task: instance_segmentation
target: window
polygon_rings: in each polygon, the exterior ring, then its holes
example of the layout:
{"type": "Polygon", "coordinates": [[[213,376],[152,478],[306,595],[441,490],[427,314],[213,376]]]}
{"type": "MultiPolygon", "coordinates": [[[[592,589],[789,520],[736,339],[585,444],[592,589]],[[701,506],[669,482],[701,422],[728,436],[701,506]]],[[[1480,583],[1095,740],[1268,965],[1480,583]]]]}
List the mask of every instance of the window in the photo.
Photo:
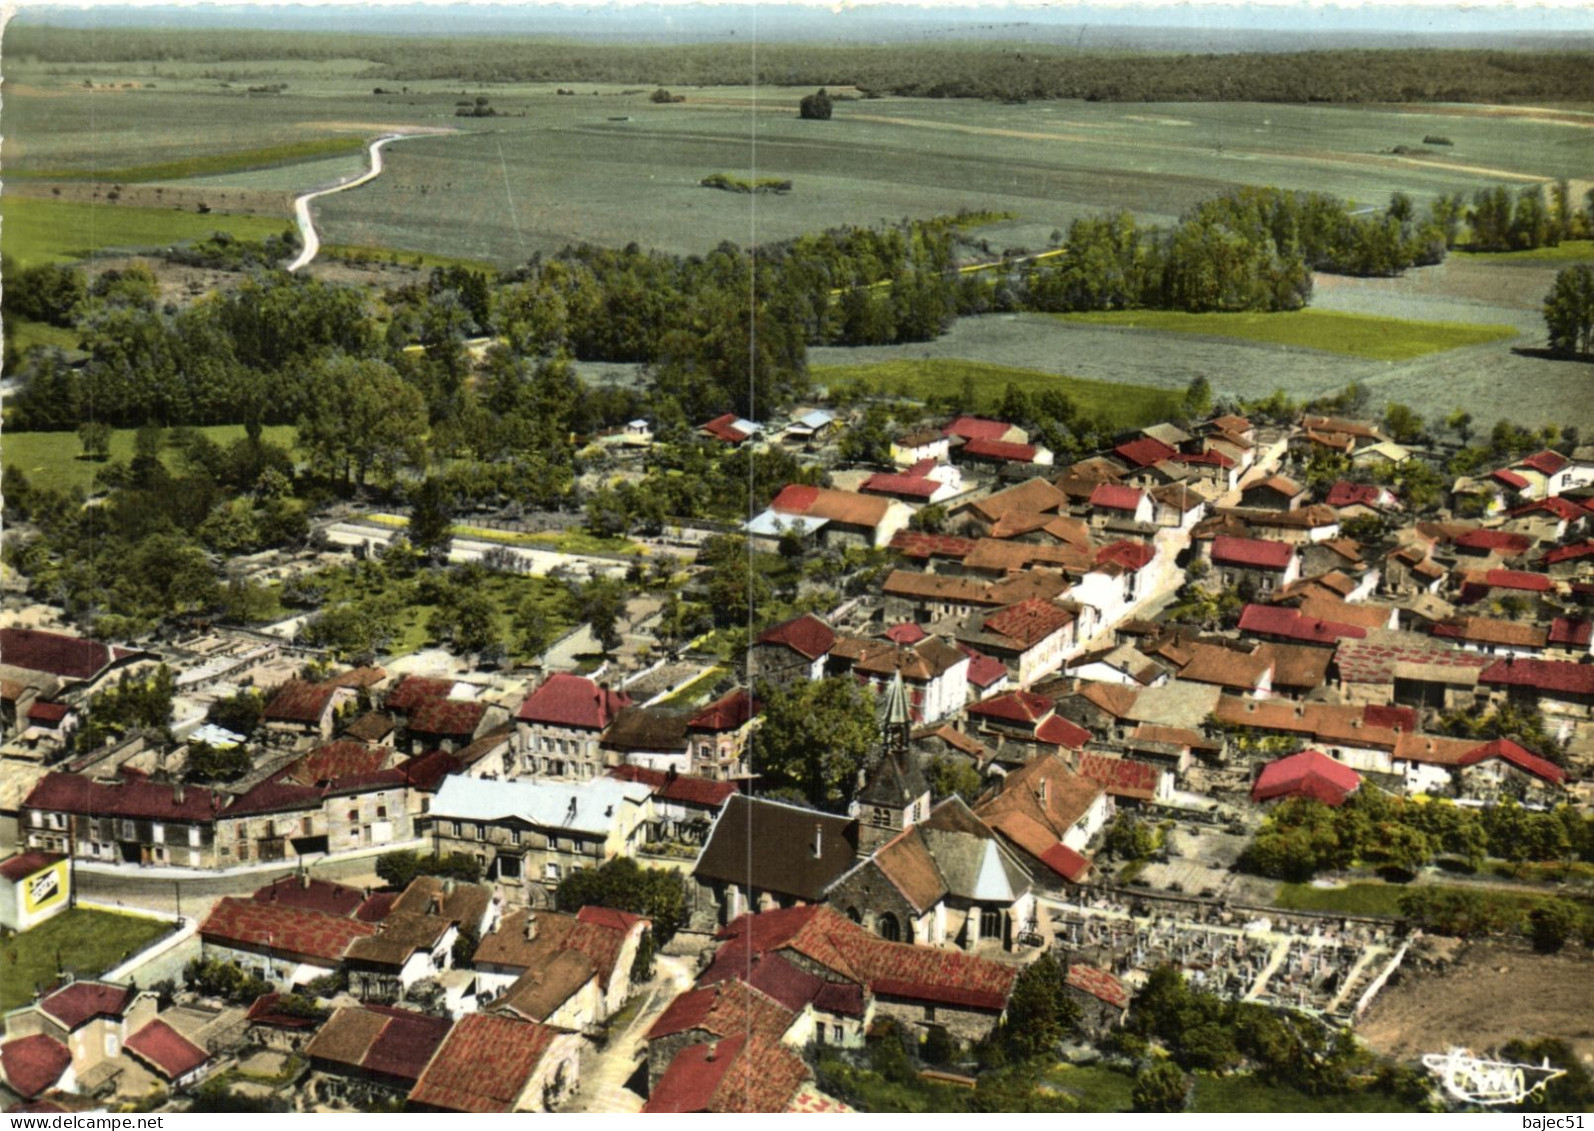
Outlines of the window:
{"type": "Polygon", "coordinates": [[[475,839],[479,841],[484,841],[486,838],[486,826],[483,824],[479,824],[475,826],[475,839]]]}
{"type": "Polygon", "coordinates": [[[924,1014],[923,1021],[932,1022],[936,1020],[936,1007],[932,1005],[924,1005],[924,1014]]]}
{"type": "Polygon", "coordinates": [[[41,827],[44,822],[44,814],[37,810],[30,811],[30,824],[35,827],[41,827]]]}
{"type": "Polygon", "coordinates": [[[883,826],[890,827],[894,825],[891,811],[884,807],[877,806],[872,808],[871,815],[871,823],[877,826],[883,826]]]}
{"type": "Polygon", "coordinates": [[[844,1029],[842,1025],[838,1024],[833,1026],[833,1043],[840,1045],[844,1040],[844,1029]]]}
{"type": "Polygon", "coordinates": [[[301,835],[307,836],[311,834],[312,830],[312,818],[307,816],[301,819],[301,835]]]}
{"type": "Polygon", "coordinates": [[[386,805],[378,805],[376,811],[376,817],[379,819],[385,819],[387,815],[387,809],[386,805]]]}
{"type": "Polygon", "coordinates": [[[457,838],[462,837],[462,826],[460,821],[450,822],[450,836],[457,838]]]}
{"type": "Polygon", "coordinates": [[[352,809],[348,811],[347,818],[350,823],[358,822],[359,818],[359,814],[357,809],[352,809]]]}
{"type": "Polygon", "coordinates": [[[556,863],[549,863],[544,865],[544,876],[545,880],[555,882],[559,881],[561,873],[560,866],[556,863]]]}
{"type": "Polygon", "coordinates": [[[521,860],[517,857],[502,855],[497,857],[496,862],[497,874],[499,879],[520,880],[522,873],[521,860]]]}
{"type": "Polygon", "coordinates": [[[901,936],[901,929],[897,919],[892,913],[883,913],[878,917],[876,926],[877,932],[882,938],[888,941],[899,941],[901,936]]]}
{"type": "Polygon", "coordinates": [[[523,836],[522,830],[518,829],[511,829],[510,839],[513,846],[519,846],[522,844],[523,836]]]}
{"type": "Polygon", "coordinates": [[[980,932],[981,938],[1000,938],[1002,934],[1001,912],[995,908],[982,908],[980,919],[980,932]]]}
{"type": "Polygon", "coordinates": [[[152,841],[156,844],[165,844],[165,826],[159,823],[153,823],[151,829],[151,835],[152,841]]]}

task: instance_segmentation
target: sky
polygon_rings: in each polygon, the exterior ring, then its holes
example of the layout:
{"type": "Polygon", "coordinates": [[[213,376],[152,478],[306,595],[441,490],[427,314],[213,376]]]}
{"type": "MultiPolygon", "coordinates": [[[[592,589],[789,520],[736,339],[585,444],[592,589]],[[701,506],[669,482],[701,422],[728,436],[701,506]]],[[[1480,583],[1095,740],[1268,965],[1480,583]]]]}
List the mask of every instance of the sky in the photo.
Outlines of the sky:
{"type": "MultiPolygon", "coordinates": [[[[978,37],[1054,38],[1061,29],[1085,27],[1162,28],[1248,28],[1275,32],[1449,36],[1594,32],[1594,0],[1541,0],[1535,3],[1485,2],[1459,5],[1448,0],[1408,0],[1404,3],[1311,4],[1295,0],[1270,0],[1244,5],[1223,2],[1152,3],[1147,0],[1084,4],[1022,0],[1016,3],[969,2],[923,3],[906,0],[738,0],[708,4],[697,0],[610,0],[590,5],[525,1],[513,4],[470,4],[473,24],[492,34],[527,33],[614,36],[617,16],[644,38],[715,39],[757,23],[763,36],[834,39],[857,33],[873,38],[978,37]]],[[[406,30],[435,32],[457,23],[461,3],[378,0],[363,5],[334,2],[235,4],[149,2],[126,0],[69,3],[16,0],[10,5],[30,23],[228,27],[235,26],[371,31],[371,9],[383,7],[382,31],[401,23],[406,30]]]]}

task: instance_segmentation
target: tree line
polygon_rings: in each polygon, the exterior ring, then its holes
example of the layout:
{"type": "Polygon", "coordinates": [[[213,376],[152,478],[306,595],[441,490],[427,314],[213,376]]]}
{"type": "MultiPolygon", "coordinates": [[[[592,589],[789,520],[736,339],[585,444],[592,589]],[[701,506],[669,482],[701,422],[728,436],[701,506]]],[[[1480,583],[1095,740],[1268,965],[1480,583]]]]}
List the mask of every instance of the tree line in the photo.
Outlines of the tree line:
{"type": "Polygon", "coordinates": [[[20,27],[8,36],[15,57],[49,63],[201,62],[222,64],[284,59],[371,59],[360,81],[597,82],[679,85],[744,85],[751,75],[760,86],[853,87],[884,94],[1009,100],[1078,99],[1117,101],[1232,101],[1240,91],[1252,101],[1307,103],[1594,101],[1594,57],[1589,52],[1443,49],[1355,50],[1220,54],[1168,54],[1080,51],[1072,45],[982,43],[839,45],[762,42],[755,56],[717,44],[638,46],[510,37],[395,37],[234,29],[118,29],[116,36],[87,37],[72,28],[20,27]]]}

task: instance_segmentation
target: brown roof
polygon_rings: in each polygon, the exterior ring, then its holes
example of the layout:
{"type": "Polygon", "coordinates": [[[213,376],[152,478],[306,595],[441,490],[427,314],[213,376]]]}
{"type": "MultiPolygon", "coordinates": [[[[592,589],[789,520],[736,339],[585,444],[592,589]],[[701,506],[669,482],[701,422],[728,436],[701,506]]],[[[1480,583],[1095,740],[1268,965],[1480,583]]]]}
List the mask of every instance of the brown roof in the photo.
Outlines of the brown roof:
{"type": "Polygon", "coordinates": [[[922,601],[941,601],[995,607],[1002,603],[1001,599],[993,595],[990,584],[980,579],[919,572],[899,569],[891,571],[881,589],[887,595],[922,601]]]}
{"type": "Polygon", "coordinates": [[[1030,648],[1075,621],[1075,612],[1045,600],[1035,598],[1012,605],[984,619],[983,626],[985,631],[1006,638],[1017,647],[1030,648]]]}
{"type": "Polygon", "coordinates": [[[1477,739],[1462,739],[1409,733],[1400,735],[1394,746],[1393,756],[1395,760],[1449,766],[1459,766],[1466,755],[1475,750],[1481,745],[1477,739]]]}
{"type": "Polygon", "coordinates": [[[930,851],[916,828],[910,828],[877,851],[873,859],[876,866],[921,914],[937,904],[947,891],[940,872],[930,851]]]}
{"type": "Polygon", "coordinates": [[[1128,719],[1138,697],[1138,689],[1122,685],[1096,682],[1088,682],[1081,685],[1079,694],[1104,711],[1117,718],[1128,719]]]}
{"type": "Polygon", "coordinates": [[[1475,643],[1534,648],[1542,648],[1547,645],[1549,634],[1546,628],[1532,624],[1478,616],[1456,616],[1432,627],[1432,635],[1475,643]]]}
{"type": "Polygon", "coordinates": [[[1250,654],[1217,645],[1198,643],[1192,646],[1192,659],[1180,672],[1180,679],[1242,689],[1254,689],[1274,665],[1273,653],[1267,648],[1260,647],[1250,654]]]}
{"type": "Polygon", "coordinates": [[[1299,610],[1307,618],[1352,625],[1366,629],[1388,628],[1393,610],[1391,606],[1347,602],[1342,600],[1335,600],[1325,595],[1309,596],[1300,603],[1299,610]]]}
{"type": "Polygon", "coordinates": [[[528,1020],[545,1021],[561,1008],[569,999],[597,977],[597,972],[591,960],[579,951],[566,949],[526,970],[510,987],[495,1007],[528,1020]]]}
{"type": "Polygon", "coordinates": [[[871,674],[888,675],[900,672],[906,682],[925,683],[945,673],[958,664],[966,662],[967,658],[961,650],[936,636],[930,636],[911,648],[889,647],[872,652],[856,663],[856,670],[871,674]]]}
{"type": "Polygon", "coordinates": [[[1024,570],[1036,566],[1048,566],[1083,573],[1091,568],[1092,558],[1089,552],[1070,545],[1046,545],[1004,541],[993,538],[979,539],[972,551],[964,559],[964,567],[968,570],[990,572],[1007,572],[1024,570]]]}
{"type": "Polygon", "coordinates": [[[1011,511],[1036,512],[1055,512],[1066,505],[1066,496],[1047,480],[1038,477],[995,493],[988,497],[970,504],[971,509],[989,521],[996,521],[1011,511]]]}
{"type": "Polygon", "coordinates": [[[794,485],[783,488],[770,505],[776,512],[800,514],[845,525],[877,527],[890,511],[892,501],[883,498],[867,496],[853,492],[816,487],[794,485]]]}
{"type": "Polygon", "coordinates": [[[687,746],[687,730],[688,716],[684,713],[655,708],[627,707],[620,710],[602,736],[603,745],[609,748],[623,750],[684,750],[687,746]]]}
{"type": "Polygon", "coordinates": [[[453,1025],[448,1019],[377,1005],[340,1007],[314,1036],[305,1050],[306,1055],[320,1065],[362,1070],[390,1082],[413,1085],[453,1025]]]}
{"type": "Polygon", "coordinates": [[[976,815],[996,831],[1007,832],[1012,817],[1021,817],[1037,823],[1058,841],[1084,816],[1103,791],[1100,785],[1070,770],[1062,758],[1055,755],[1039,755],[1003,779],[1000,792],[976,808],[976,815]]]}
{"type": "Polygon", "coordinates": [[[1266,646],[1266,650],[1274,660],[1273,687],[1295,690],[1311,690],[1326,684],[1332,652],[1328,649],[1304,645],[1282,644],[1273,643],[1266,646]]]}
{"type": "Polygon", "coordinates": [[[559,1031],[502,1014],[466,1014],[453,1027],[422,1074],[409,1097],[411,1104],[462,1112],[511,1112],[559,1031]]]}
{"type": "Polygon", "coordinates": [[[250,949],[257,948],[304,957],[325,964],[336,964],[354,940],[373,934],[378,929],[374,924],[278,904],[226,897],[218,901],[199,930],[205,941],[220,945],[250,949]]]}
{"type": "Polygon", "coordinates": [[[392,716],[383,712],[371,711],[360,716],[343,729],[343,734],[351,738],[364,742],[379,742],[391,735],[396,725],[392,716]]]}
{"type": "Polygon", "coordinates": [[[525,971],[544,967],[563,952],[571,951],[581,955],[598,977],[600,985],[606,990],[615,974],[617,963],[630,929],[597,919],[543,910],[506,914],[497,930],[482,939],[474,959],[477,964],[489,964],[525,971]],[[526,936],[528,917],[532,917],[534,937],[528,940],[526,936]]]}
{"type": "Polygon", "coordinates": [[[307,723],[318,723],[338,688],[333,686],[294,679],[284,684],[272,698],[265,708],[263,717],[268,720],[307,723]]]}

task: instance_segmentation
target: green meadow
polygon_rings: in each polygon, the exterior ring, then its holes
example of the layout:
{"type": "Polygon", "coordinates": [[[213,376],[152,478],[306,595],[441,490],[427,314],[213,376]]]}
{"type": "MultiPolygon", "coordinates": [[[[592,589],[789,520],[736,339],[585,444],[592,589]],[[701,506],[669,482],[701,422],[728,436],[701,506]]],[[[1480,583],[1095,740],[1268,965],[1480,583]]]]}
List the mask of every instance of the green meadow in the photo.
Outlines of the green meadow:
{"type": "Polygon", "coordinates": [[[1517,330],[1507,325],[1416,321],[1312,309],[1283,313],[1196,313],[1145,310],[1092,312],[1056,315],[1065,322],[1218,337],[1330,352],[1375,360],[1398,361],[1514,337],[1517,330]]]}
{"type": "MultiPolygon", "coordinates": [[[[75,432],[5,432],[0,434],[0,462],[7,468],[19,468],[34,487],[67,490],[77,487],[91,493],[95,472],[105,464],[82,458],[82,446],[75,432]]],[[[112,460],[130,461],[134,451],[135,429],[118,429],[113,432],[110,450],[112,460]]],[[[225,445],[245,435],[244,425],[212,425],[194,429],[218,444],[225,445]]],[[[291,447],[295,440],[295,428],[290,425],[276,425],[263,428],[262,437],[267,441],[291,447]]]]}
{"type": "Polygon", "coordinates": [[[242,239],[259,240],[293,227],[290,218],[240,214],[201,214],[169,209],[9,197],[0,204],[0,216],[3,220],[0,249],[20,266],[75,260],[110,251],[137,251],[163,247],[225,231],[242,239]]]}
{"type": "Polygon", "coordinates": [[[979,409],[993,411],[1010,383],[1032,396],[1046,389],[1060,389],[1069,395],[1084,415],[1107,417],[1120,427],[1131,427],[1167,418],[1175,412],[1183,394],[1172,390],[1057,375],[1038,370],[949,358],[916,360],[894,360],[852,365],[818,365],[810,368],[814,383],[834,389],[852,382],[870,391],[921,400],[960,391],[965,381],[972,381],[979,409]]]}

